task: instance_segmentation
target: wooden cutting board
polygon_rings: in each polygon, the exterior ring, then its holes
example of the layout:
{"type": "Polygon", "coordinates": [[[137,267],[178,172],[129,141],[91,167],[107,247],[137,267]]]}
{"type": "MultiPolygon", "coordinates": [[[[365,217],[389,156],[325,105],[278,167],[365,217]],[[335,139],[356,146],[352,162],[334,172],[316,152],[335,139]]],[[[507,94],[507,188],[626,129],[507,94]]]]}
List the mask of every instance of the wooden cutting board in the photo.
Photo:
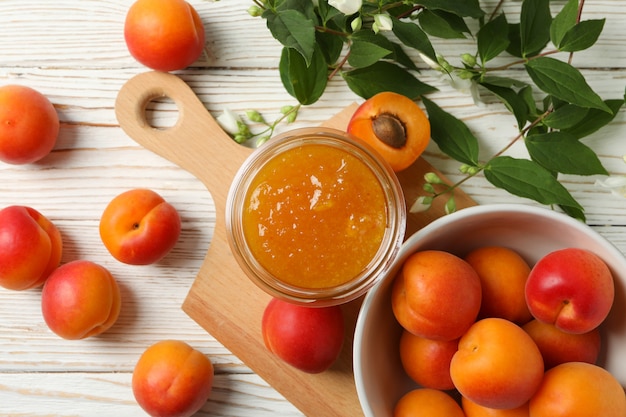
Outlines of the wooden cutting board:
{"type": "MultiPolygon", "coordinates": [[[[187,84],[175,75],[159,72],[146,72],[131,79],[120,89],[115,106],[116,116],[123,130],[139,144],[185,169],[202,181],[212,195],[216,210],[216,224],[208,252],[182,307],[186,313],[306,415],[312,417],[354,417],[363,415],[357,396],[352,369],[352,351],[354,327],[362,299],[343,305],[346,319],[346,343],[338,361],[328,371],[318,374],[306,374],[283,363],[264,347],[261,332],[261,318],[269,297],[247,278],[234,259],[227,242],[224,214],[227,193],[235,173],[253,150],[236,143],[222,130],[187,84]],[[178,105],[179,119],[173,127],[165,129],[152,128],[146,119],[145,108],[152,100],[168,97],[178,105]]],[[[438,172],[427,162],[420,158],[415,164],[398,175],[409,207],[422,190],[424,172],[438,172]]],[[[444,214],[443,201],[437,201],[426,213],[409,214],[407,222],[407,236],[444,214]]],[[[357,105],[353,104],[325,123],[326,126],[344,130],[357,105]]],[[[455,194],[458,209],[476,204],[459,189],[455,194]]]]}

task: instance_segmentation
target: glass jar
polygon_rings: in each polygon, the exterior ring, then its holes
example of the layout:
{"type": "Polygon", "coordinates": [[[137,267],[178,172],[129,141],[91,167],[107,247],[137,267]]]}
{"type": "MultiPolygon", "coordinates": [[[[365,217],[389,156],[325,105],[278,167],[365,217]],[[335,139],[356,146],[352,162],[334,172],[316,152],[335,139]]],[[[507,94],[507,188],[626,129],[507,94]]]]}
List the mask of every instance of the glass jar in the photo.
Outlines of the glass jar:
{"type": "Polygon", "coordinates": [[[315,306],[337,305],[356,299],[372,287],[389,267],[404,239],[406,224],[406,206],[401,186],[393,170],[370,146],[342,131],[328,128],[306,128],[293,130],[277,136],[253,152],[239,169],[230,188],[226,205],[226,226],[230,245],[237,262],[252,281],[272,296],[294,303],[315,306]]]}

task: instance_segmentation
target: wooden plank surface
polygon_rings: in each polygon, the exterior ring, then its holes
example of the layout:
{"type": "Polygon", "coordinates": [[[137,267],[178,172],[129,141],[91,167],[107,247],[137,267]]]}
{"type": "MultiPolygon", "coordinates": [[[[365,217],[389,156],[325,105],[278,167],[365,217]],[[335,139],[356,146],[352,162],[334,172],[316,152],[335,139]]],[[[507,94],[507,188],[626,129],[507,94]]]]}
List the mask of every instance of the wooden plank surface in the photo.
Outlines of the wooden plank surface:
{"type": "MultiPolygon", "coordinates": [[[[131,0],[1,0],[0,5],[0,84],[27,84],[50,97],[62,121],[60,138],[52,154],[40,163],[25,167],[0,164],[0,207],[15,203],[32,205],[48,215],[61,228],[66,246],[63,262],[84,257],[109,267],[122,286],[123,304],[120,320],[105,336],[78,342],[63,341],[50,332],[41,319],[38,290],[18,293],[0,289],[0,416],[145,416],[130,393],[130,379],[135,360],[148,345],[164,338],[184,339],[208,355],[216,363],[216,384],[212,397],[197,416],[303,416],[300,411],[180,309],[202,265],[215,228],[216,208],[204,184],[190,173],[137,144],[120,129],[113,109],[120,87],[134,75],[147,71],[129,56],[122,37],[123,20],[131,0]],[[102,208],[118,193],[139,185],[157,190],[180,210],[183,221],[182,238],[171,254],[157,265],[136,268],[117,263],[105,250],[96,231],[102,208]]],[[[188,83],[210,113],[217,117],[225,107],[241,113],[254,107],[271,120],[279,116],[280,107],[295,102],[284,92],[276,69],[281,50],[261,20],[246,15],[249,0],[208,1],[192,0],[207,28],[209,54],[178,75],[188,83]]],[[[626,77],[626,1],[600,0],[585,3],[585,18],[608,18],[597,46],[576,56],[574,62],[604,99],[623,97],[626,77]]],[[[513,119],[489,96],[483,106],[476,106],[469,95],[451,88],[446,81],[418,61],[424,81],[441,88],[432,99],[465,122],[480,139],[484,157],[506,144],[515,131],[513,119]]],[[[597,177],[566,177],[567,186],[587,210],[588,223],[626,254],[626,201],[593,185],[597,177]]],[[[622,109],[612,124],[584,141],[596,151],[611,174],[626,175],[622,156],[626,153],[626,110],[622,109]]],[[[297,122],[279,130],[318,125],[359,99],[339,80],[333,80],[319,103],[302,109],[297,122]]],[[[480,176],[464,184],[463,189],[480,204],[522,201],[492,187],[480,176]]],[[[458,165],[431,144],[423,158],[453,181],[459,180],[458,165]]],[[[152,116],[157,125],[170,126],[179,115],[173,102],[155,102],[152,116]]],[[[442,50],[452,60],[468,50],[471,41],[444,41],[442,50]]],[[[520,3],[514,1],[503,4],[513,20],[520,3]]],[[[489,11],[498,1],[480,0],[489,11]]],[[[514,147],[511,155],[524,155],[523,147],[514,147]]],[[[552,8],[562,7],[563,1],[552,1],[552,8]]]]}

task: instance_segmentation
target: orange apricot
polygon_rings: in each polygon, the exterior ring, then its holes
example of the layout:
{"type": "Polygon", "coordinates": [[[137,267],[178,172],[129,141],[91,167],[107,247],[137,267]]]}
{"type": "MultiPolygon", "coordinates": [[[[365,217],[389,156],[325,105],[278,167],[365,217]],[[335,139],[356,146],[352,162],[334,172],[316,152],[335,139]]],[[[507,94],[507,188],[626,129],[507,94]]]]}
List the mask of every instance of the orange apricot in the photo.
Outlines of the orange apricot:
{"type": "Polygon", "coordinates": [[[147,348],[136,363],[132,377],[132,390],[137,402],[151,417],[189,417],[196,413],[207,401],[212,390],[214,375],[214,368],[209,358],[183,341],[175,340],[162,340],[147,348]]]}
{"type": "Polygon", "coordinates": [[[450,364],[452,357],[457,350],[458,340],[441,341],[424,338],[413,334],[405,330],[402,335],[400,341],[400,356],[401,362],[405,371],[410,378],[423,387],[444,390],[450,390],[455,387],[450,376],[450,364]]]}
{"type": "Polygon", "coordinates": [[[626,396],[623,388],[615,377],[606,370],[598,366],[582,362],[567,362],[551,369],[546,372],[541,385],[535,395],[531,398],[529,406],[531,417],[626,417],[626,396]]]}
{"type": "Polygon", "coordinates": [[[448,394],[442,391],[428,388],[419,388],[411,391],[402,396],[394,408],[393,417],[411,417],[415,416],[426,417],[465,417],[461,408],[455,400],[448,394]]]}
{"type": "Polygon", "coordinates": [[[183,0],[137,0],[129,9],[126,16],[124,28],[124,35],[128,50],[137,61],[150,68],[161,71],[172,71],[186,68],[198,59],[204,50],[205,42],[205,32],[203,24],[197,12],[190,4],[183,0]]]}
{"type": "Polygon", "coordinates": [[[462,259],[448,252],[437,250],[424,250],[412,254],[404,263],[400,272],[392,285],[392,309],[396,319],[403,328],[415,334],[426,338],[438,340],[452,340],[461,337],[474,322],[480,309],[481,297],[480,278],[470,265],[462,259]]]}
{"type": "Polygon", "coordinates": [[[492,246],[476,248],[463,258],[476,270],[481,280],[482,296],[481,309],[479,313],[479,318],[498,317],[509,320],[521,325],[532,319],[525,297],[525,285],[531,269],[527,262],[516,252],[506,247],[492,246]]]}
{"type": "Polygon", "coordinates": [[[347,132],[362,140],[375,148],[382,157],[396,172],[406,169],[416,161],[426,148],[430,140],[430,123],[427,117],[417,103],[405,96],[394,92],[381,92],[363,102],[355,112],[348,124],[347,132]]]}
{"type": "Polygon", "coordinates": [[[544,365],[540,351],[530,336],[519,326],[507,320],[499,318],[487,318],[476,322],[460,339],[458,352],[453,356],[450,367],[451,377],[458,391],[470,400],[484,407],[500,409],[516,408],[529,401],[540,385],[544,374],[544,365]]]}
{"type": "Polygon", "coordinates": [[[12,164],[18,165],[36,162],[48,155],[55,146],[60,129],[60,123],[58,115],[52,103],[41,93],[29,87],[18,85],[5,85],[0,88],[0,161],[12,164]]]}

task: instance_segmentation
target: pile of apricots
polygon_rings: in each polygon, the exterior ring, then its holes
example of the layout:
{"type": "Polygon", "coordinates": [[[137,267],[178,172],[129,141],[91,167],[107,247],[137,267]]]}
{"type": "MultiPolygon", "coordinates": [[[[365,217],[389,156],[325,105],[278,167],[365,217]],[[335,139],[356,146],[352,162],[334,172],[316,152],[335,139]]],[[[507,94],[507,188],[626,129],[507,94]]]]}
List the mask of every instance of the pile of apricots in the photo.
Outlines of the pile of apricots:
{"type": "MultiPolygon", "coordinates": [[[[20,291],[41,287],[41,308],[43,319],[51,331],[64,339],[75,340],[95,336],[107,331],[116,323],[122,307],[120,289],[115,278],[105,267],[83,258],[62,262],[63,242],[61,233],[52,221],[32,207],[17,204],[0,209],[0,286],[10,290],[20,291]]],[[[208,400],[212,388],[214,371],[210,359],[184,342],[175,340],[162,340],[148,347],[138,360],[133,373],[132,388],[137,403],[151,416],[172,417],[188,417],[196,413],[208,400]]],[[[99,231],[102,242],[110,254],[120,262],[133,265],[154,264],[168,254],[177,242],[181,231],[181,221],[177,210],[154,191],[147,189],[131,189],[113,198],[103,210],[100,220],[99,231]]],[[[124,28],[124,38],[130,54],[140,63],[149,68],[162,71],[171,71],[185,68],[198,59],[205,49],[205,34],[202,22],[194,8],[184,0],[137,0],[128,8],[124,28]]],[[[59,117],[53,104],[42,93],[21,84],[0,86],[0,162],[19,165],[36,163],[46,157],[54,148],[60,131],[59,117]]]]}
{"type": "Polygon", "coordinates": [[[606,370],[596,364],[601,346],[600,326],[609,314],[615,297],[614,279],[607,265],[596,254],[577,248],[565,248],[546,254],[531,267],[516,251],[501,246],[486,246],[475,249],[462,257],[442,250],[423,250],[408,256],[392,285],[391,303],[394,315],[403,330],[399,344],[399,354],[405,373],[420,386],[402,396],[394,408],[394,417],[406,417],[414,415],[460,417],[534,417],[587,416],[622,417],[626,415],[626,396],[618,380],[606,370]]]}

